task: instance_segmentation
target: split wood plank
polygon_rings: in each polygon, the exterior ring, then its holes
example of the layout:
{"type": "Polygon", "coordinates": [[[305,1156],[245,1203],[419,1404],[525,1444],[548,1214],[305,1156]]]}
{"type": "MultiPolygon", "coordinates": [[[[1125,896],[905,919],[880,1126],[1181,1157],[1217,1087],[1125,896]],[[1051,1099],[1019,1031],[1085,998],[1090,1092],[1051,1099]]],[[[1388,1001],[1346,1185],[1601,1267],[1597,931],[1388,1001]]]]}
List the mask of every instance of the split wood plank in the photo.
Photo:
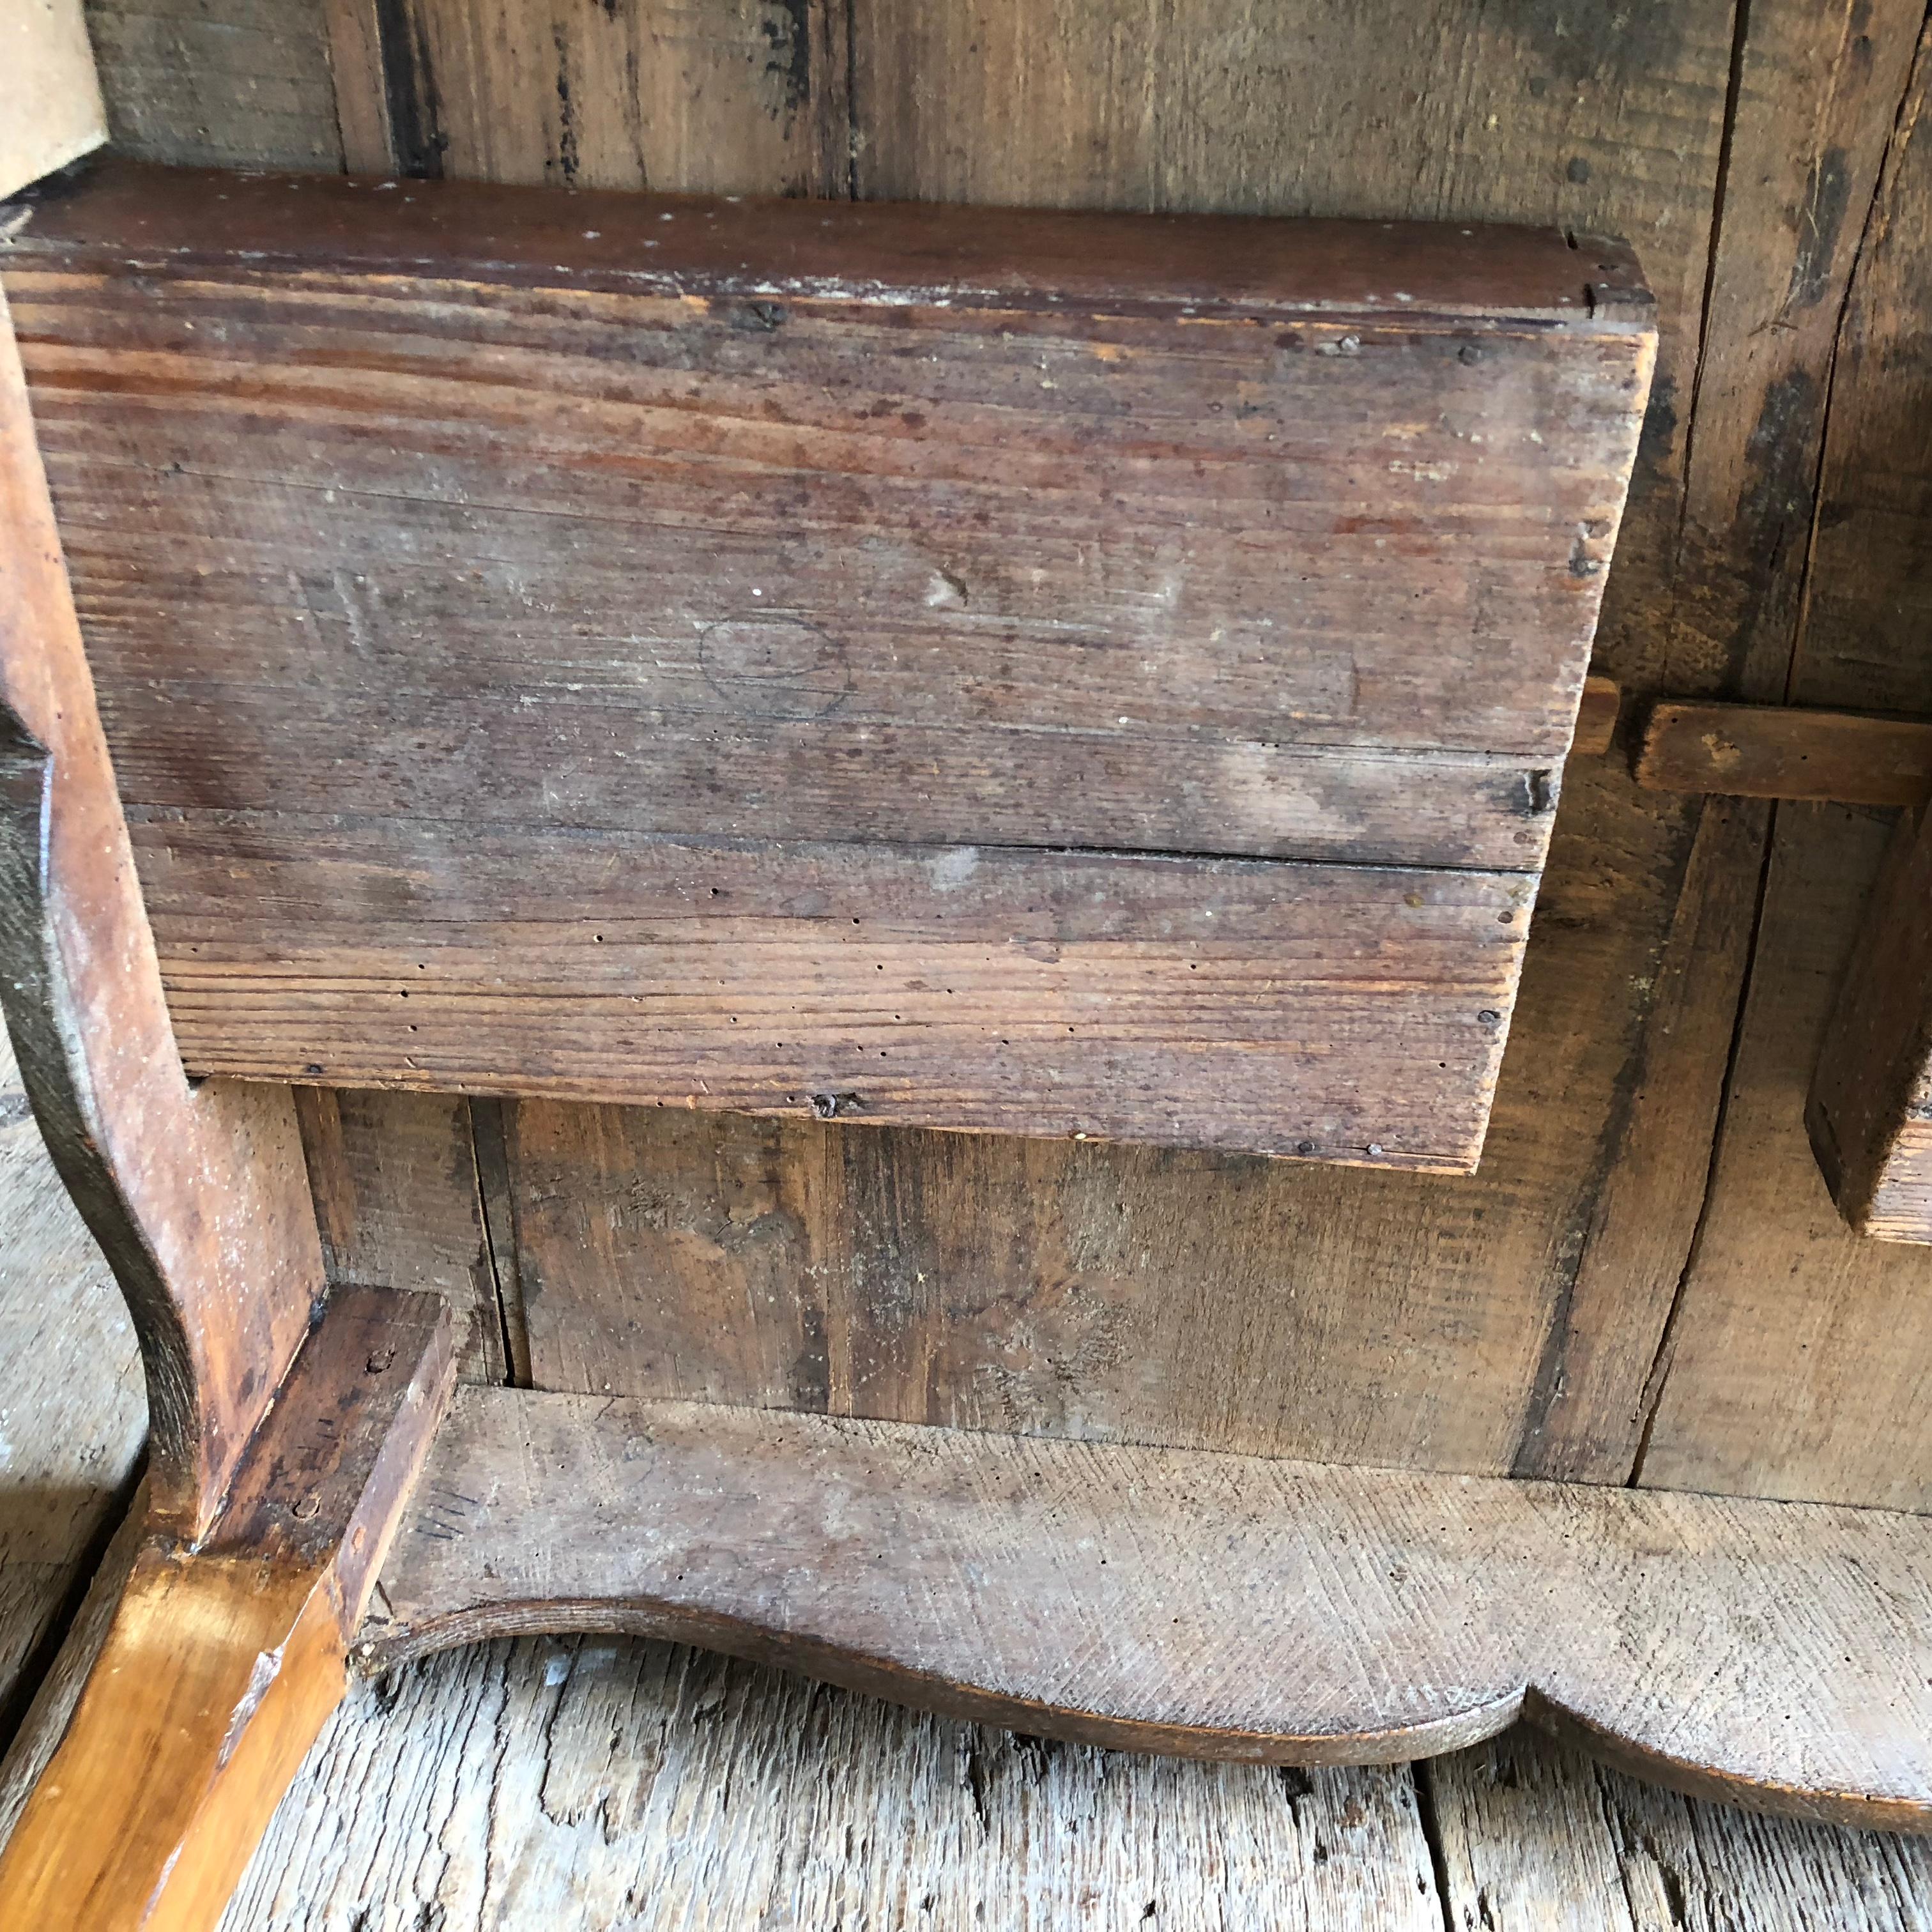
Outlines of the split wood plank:
{"type": "Polygon", "coordinates": [[[457,1097],[298,1089],[295,1097],[331,1285],[437,1292],[450,1303],[458,1335],[459,1372],[464,1380],[500,1384],[510,1379],[498,1286],[488,1232],[468,1102],[457,1097]]]}
{"type": "Polygon", "coordinates": [[[0,23],[0,197],[4,197],[91,152],[108,138],[105,113],[80,0],[21,0],[0,23]]]}
{"type": "Polygon", "coordinates": [[[191,1090],[178,1058],[70,596],[14,338],[0,304],[0,990],[22,1079],[57,1167],[114,1270],[141,1337],[147,1378],[157,1517],[190,1535],[212,1521],[248,1439],[306,1333],[325,1279],[292,1107],[286,1094],[218,1081],[191,1090]]]}
{"type": "Polygon", "coordinates": [[[1646,722],[1635,767],[1639,784],[1663,790],[1879,806],[1918,806],[1932,796],[1932,722],[1791,706],[1664,702],[1654,707],[1646,722]]]}
{"type": "Polygon", "coordinates": [[[249,1444],[220,1515],[202,1540],[185,1544],[149,1524],[87,1684],[0,1854],[0,1892],[10,1912],[47,1932],[106,1927],[134,1932],[198,1932],[218,1918],[285,1785],[344,1692],[347,1634],[357,1624],[454,1380],[450,1316],[436,1296],[341,1290],[290,1369],[269,1418],[249,1444]]]}
{"type": "Polygon", "coordinates": [[[1932,1243],[1932,831],[1922,811],[1905,815],[1874,891],[1822,1040],[1808,1104],[1807,1127],[1826,1183],[1841,1213],[1856,1232],[1883,1240],[1932,1243]]]}
{"type": "Polygon", "coordinates": [[[1494,1734],[1524,1710],[1625,1766],[1694,1791],[1824,1820],[1916,1828],[1932,1826],[1932,1682],[1924,1646],[1932,1599],[1932,1525],[1914,1516],[1564,1485],[1436,1478],[670,1403],[470,1389],[460,1393],[382,1580],[383,1610],[359,1632],[356,1655],[374,1669],[448,1643],[535,1630],[618,1630],[701,1642],[913,1704],[1090,1742],[1261,1762],[1372,1763],[1453,1748],[1494,1734]]]}
{"type": "MultiPolygon", "coordinates": [[[[1919,1250],[1858,1238],[1835,1215],[1805,1137],[1804,1105],[1825,1027],[1887,842],[1887,815],[1820,806],[1778,805],[1750,994],[1738,1042],[1702,1243],[1683,1280],[1671,1337],[1659,1353],[1645,1481],[1923,1509],[1932,1505],[1932,1439],[1922,1392],[1932,1358],[1932,1262],[1919,1250]]],[[[1860,225],[1859,268],[1846,301],[1816,508],[1816,543],[1804,620],[1788,670],[1765,695],[1808,707],[1855,706],[1900,716],[1932,716],[1932,660],[1922,580],[1927,527],[1922,513],[1931,470],[1918,430],[1928,393],[1928,349],[1918,324],[1932,275],[1932,148],[1924,109],[1932,86],[1932,40],[1922,40],[1882,182],[1860,225]]]]}

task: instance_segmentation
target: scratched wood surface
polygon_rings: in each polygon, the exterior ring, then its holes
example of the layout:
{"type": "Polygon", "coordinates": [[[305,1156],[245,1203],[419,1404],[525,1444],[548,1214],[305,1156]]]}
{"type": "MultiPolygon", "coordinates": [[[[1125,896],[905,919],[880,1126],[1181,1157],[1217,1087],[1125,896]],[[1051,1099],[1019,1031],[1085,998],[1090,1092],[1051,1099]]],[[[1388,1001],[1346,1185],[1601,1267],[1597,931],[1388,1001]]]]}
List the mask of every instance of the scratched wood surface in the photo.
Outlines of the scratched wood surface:
{"type": "MultiPolygon", "coordinates": [[[[1792,803],[1774,807],[1750,996],[1743,1010],[1698,1256],[1684,1276],[1673,1336],[1659,1359],[1659,1393],[1642,1480],[1672,1486],[1741,1488],[1759,1494],[1932,1507],[1932,1435],[1917,1388],[1932,1356],[1932,1256],[1856,1235],[1838,1217],[1805,1138],[1804,1102],[1826,1022],[1892,832],[1896,813],[1792,803]]],[[[1932,466],[1915,426],[1932,394],[1932,365],[1916,321],[1932,266],[1932,131],[1924,116],[1932,62],[1922,41],[1880,182],[1857,217],[1863,243],[1840,326],[1815,512],[1818,536],[1795,653],[1762,696],[1912,716],[1932,713],[1932,637],[1922,622],[1925,526],[1916,514],[1932,466]]]]}
{"type": "Polygon", "coordinates": [[[188,1536],[209,1522],[327,1284],[292,1102],[287,1091],[224,1081],[190,1084],[178,1055],[77,623],[10,324],[0,298],[0,994],[22,1081],[63,1179],[113,1270],[142,1340],[148,1394],[154,1509],[188,1536]]]}
{"type": "Polygon", "coordinates": [[[186,1062],[196,1072],[800,1112],[1457,1171],[1473,1168],[1650,371],[1650,304],[1627,250],[1552,230],[1195,220],[624,196],[309,178],[185,178],[110,166],[39,210],[9,244],[9,281],[124,796],[149,817],[148,891],[186,1062]],[[1321,873],[1190,866],[1189,853],[1352,862],[1321,873]],[[1412,867],[1480,868],[1467,884],[1406,875],[1412,867]]]}
{"type": "MultiPolygon", "coordinates": [[[[1932,1924],[1932,1842],[1760,1817],[1643,1786],[1522,1730],[1423,1766],[1300,1772],[1150,1759],[945,1720],[732,1660],[636,1639],[544,1639],[464,1648],[358,1685],[322,1734],[244,1876],[224,1932],[404,1931],[436,1922],[454,1932],[578,1932],[778,1922],[892,1927],[1180,1925],[1237,1931],[1286,1924],[1340,1932],[1562,1927],[1628,1932],[1845,1926],[1857,1932],[1921,1932],[1932,1924]]],[[[47,1674],[47,1660],[138,1443],[140,1387],[128,1334],[74,1317],[111,1290],[26,1120],[9,1129],[0,1184],[0,1330],[46,1340],[0,1354],[7,1495],[84,1490],[87,1508],[29,1545],[0,1544],[0,1653],[34,1658],[17,1694],[40,1697],[0,1771],[0,1834],[6,1832],[98,1646],[136,1545],[123,1537],[47,1674]]]]}
{"type": "Polygon", "coordinates": [[[537,1630],[616,1630],[700,1642],[914,1704],[1087,1742],[1184,1754],[1309,1764],[1389,1761],[1452,1749],[1499,1731],[1520,1714],[1591,1737],[1616,1761],[1698,1791],[1836,1822],[1932,1830],[1932,1704],[1923,1631],[1932,1618],[1932,1525],[1912,1514],[1313,1465],[724,1408],[478,1388],[464,1390],[440,1434],[356,1649],[372,1668],[452,1642],[537,1630]]]}
{"type": "MultiPolygon", "coordinates": [[[[736,1123],[644,1124],[547,1102],[490,1111],[507,1329],[529,1328],[553,1386],[682,1394],[1432,1467],[1624,1480],[1666,1388],[1700,1482],[1762,1489],[1788,1460],[1804,1493],[1884,1502],[1918,1494],[1918,1450],[1894,1454],[1900,1407],[1854,1393],[1919,1348],[1921,1278],[1821,1245],[1801,1124],[1780,1119],[1780,1186],[1711,1201],[1712,1258],[1732,1246],[1747,1294],[1678,1295],[1700,1224],[1750,953],[1772,814],[1759,803],[1640,794],[1614,764],[1568,775],[1480,1180],[1258,1172],[1239,1160],[736,1123]],[[1813,1289],[1762,1302],[1792,1254],[1832,1258],[1825,1327],[1794,1314],[1813,1289]],[[1746,1366],[1767,1390],[1791,1368],[1796,1412],[1724,1394],[1746,1366]]],[[[1916,522],[1909,487],[1818,520],[1814,493],[1828,416],[1856,394],[1881,448],[1910,434],[1911,356],[1864,342],[1865,287],[1883,256],[1891,315],[1905,318],[1919,251],[1873,204],[1887,146],[1913,132],[1906,90],[1923,10],[1914,3],[1690,6],[1622,16],[1315,4],[1259,14],[1230,0],[1196,0],[1153,25],[1123,7],[860,9],[736,8],[704,16],[641,0],[608,9],[411,0],[326,9],[355,165],[571,184],[1550,223],[1636,237],[1660,304],[1660,370],[1596,656],[1628,692],[1783,700],[1800,616],[1847,592],[1844,682],[1805,701],[1919,711],[1909,614],[1858,670],[1862,530],[1908,614],[1916,522]]],[[[1789,916],[1816,935],[1856,920],[1864,833],[1828,856],[1789,916]]],[[[158,158],[196,159],[195,140],[247,142],[254,93],[236,88],[233,130],[206,113],[158,158]]]]}

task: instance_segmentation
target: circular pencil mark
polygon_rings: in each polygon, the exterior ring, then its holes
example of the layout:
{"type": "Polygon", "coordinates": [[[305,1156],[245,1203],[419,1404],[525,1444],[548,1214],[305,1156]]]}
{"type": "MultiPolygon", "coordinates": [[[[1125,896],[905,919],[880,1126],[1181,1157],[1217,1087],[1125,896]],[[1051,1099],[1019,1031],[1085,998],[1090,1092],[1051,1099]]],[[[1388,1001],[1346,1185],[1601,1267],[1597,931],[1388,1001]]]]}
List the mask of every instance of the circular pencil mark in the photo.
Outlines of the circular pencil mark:
{"type": "Polygon", "coordinates": [[[752,716],[776,719],[805,719],[824,716],[842,702],[850,690],[850,675],[842,643],[812,624],[776,616],[734,620],[712,625],[700,634],[700,661],[707,682],[717,694],[735,707],[752,716]]]}

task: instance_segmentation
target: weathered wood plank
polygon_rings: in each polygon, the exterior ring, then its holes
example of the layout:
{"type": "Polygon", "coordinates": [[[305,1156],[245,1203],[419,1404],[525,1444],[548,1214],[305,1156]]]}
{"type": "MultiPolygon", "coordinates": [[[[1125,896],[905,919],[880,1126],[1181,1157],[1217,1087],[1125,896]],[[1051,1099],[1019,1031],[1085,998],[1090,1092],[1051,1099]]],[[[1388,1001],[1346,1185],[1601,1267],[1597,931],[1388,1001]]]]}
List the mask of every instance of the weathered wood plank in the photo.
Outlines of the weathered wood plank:
{"type": "Polygon", "coordinates": [[[646,188],[669,184],[695,191],[844,195],[850,165],[847,9],[822,0],[739,0],[695,11],[672,0],[620,0],[593,10],[555,0],[514,0],[481,8],[466,0],[326,0],[338,99],[351,171],[590,188],[646,188]]]}
{"type": "Polygon", "coordinates": [[[150,1465],[157,1516],[189,1536],[212,1520],[243,1449],[301,1342],[325,1283],[292,1107],[285,1094],[217,1082],[190,1090],[178,1057],[70,595],[14,339],[0,302],[0,993],[26,1089],[58,1168],[114,1270],[142,1342],[152,1431],[150,1465]]]}
{"type": "Polygon", "coordinates": [[[1655,706],[1646,721],[1635,767],[1639,784],[1664,790],[1882,806],[1920,805],[1932,795],[1932,722],[1792,706],[1667,703],[1655,706]]]}
{"type": "MultiPolygon", "coordinates": [[[[1686,355],[1652,422],[1672,433],[1679,494],[1640,538],[1662,581],[1610,613],[1604,660],[1638,692],[1726,693],[1762,702],[1783,699],[1807,586],[1819,471],[1845,297],[1859,259],[1866,214],[1907,83],[1924,12],[1916,0],[1837,0],[1829,6],[1738,9],[1721,183],[1708,252],[1694,262],[1700,322],[1680,319],[1686,355]]],[[[1576,850],[1581,866],[1624,867],[1626,854],[1669,852],[1668,911],[1649,931],[1660,943],[1606,1000],[1636,1001],[1643,1024],[1598,1118],[1606,1126],[1576,1268],[1556,1299],[1514,1466],[1523,1474],[1622,1482],[1640,1460],[1661,1355],[1697,1240],[1754,932],[1754,910],[1770,827],[1762,807],[1674,800],[1639,790],[1591,823],[1576,850]],[[1631,829],[1651,812],[1677,837],[1631,845],[1631,829]]],[[[1636,935],[1654,915],[1631,901],[1610,915],[1636,935]]]]}
{"type": "Polygon", "coordinates": [[[1817,1818],[1924,1829],[1932,1823],[1932,1678],[1924,1646],[1932,1604],[1932,1526],[1915,1516],[1573,1486],[1426,1477],[668,1403],[473,1390],[460,1392],[382,1580],[382,1609],[362,1627],[356,1654],[374,1667],[448,1643],[538,1630],[614,1630],[692,1640],[931,1708],[1093,1742],[1266,1762],[1376,1762],[1492,1736],[1525,1708],[1628,1765],[1698,1791],[1817,1818]]]}
{"type": "Polygon", "coordinates": [[[1468,1168],[1476,1160],[1526,928],[1530,882],[1520,875],[862,844],[768,847],[596,836],[530,838],[456,827],[376,828],[282,817],[226,829],[146,821],[149,889],[178,1038],[191,1070],[263,1078],[615,1100],[668,1096],[680,1105],[1207,1145],[1409,1167],[1468,1168]]]}
{"type": "Polygon", "coordinates": [[[1738,1047],[1702,1240],[1659,1376],[1642,1480],[1663,1486],[1932,1510],[1932,1414],[1923,1397],[1932,1372],[1932,1324],[1926,1321],[1929,1259],[1920,1249],[1861,1239],[1836,1214],[1805,1135],[1805,1103],[1826,1027],[1892,830],[1883,814],[1822,806],[1781,806],[1760,927],[1775,943],[1762,943],[1738,1047]]]}
{"type": "Polygon", "coordinates": [[[456,1323],[460,1374],[467,1381],[501,1383],[508,1379],[502,1312],[484,1216],[468,1102],[459,1097],[298,1088],[295,1096],[330,1284],[438,1292],[451,1304],[456,1323]]]}
{"type": "Polygon", "coordinates": [[[9,10],[0,41],[0,196],[7,196],[89,153],[108,138],[105,112],[80,0],[28,0],[9,10]]]}
{"type": "Polygon", "coordinates": [[[1643,389],[1646,337],[1598,284],[1594,322],[1544,328],[1585,302],[1575,251],[1472,231],[1159,224],[952,213],[944,242],[889,211],[801,220],[755,204],[574,201],[491,190],[416,188],[410,200],[307,181],[294,270],[340,278],[332,292],[278,281],[247,258],[273,233],[266,188],[211,196],[126,178],[50,210],[13,250],[44,438],[69,520],[104,688],[124,692],[115,738],[131,797],[159,805],[265,802],[248,746],[330,707],[331,771],[365,809],[448,815],[452,779],[488,778],[470,815],[626,829],[1113,846],[1535,867],[1565,748],[1643,389]],[[230,747],[198,786],[188,782],[180,739],[218,701],[230,747]],[[162,675],[189,707],[168,734],[130,703],[134,677],[162,675]],[[457,303],[394,280],[392,257],[494,286],[457,303]],[[132,245],[164,254],[185,280],[137,289],[115,265],[132,245]],[[412,779],[400,730],[455,753],[456,766],[412,779]],[[129,584],[164,614],[146,646],[128,634],[129,584]],[[1380,748],[1474,754],[1417,767],[1340,754],[1380,748]],[[356,694],[382,666],[388,721],[359,718],[356,694]],[[1414,318],[1376,284],[1413,281],[1414,318]],[[175,204],[213,208],[212,232],[175,204]]]}
{"type": "Polygon", "coordinates": [[[1926,1932],[1932,1925],[1932,1840],[1815,1828],[1692,1800],[1631,1780],[1520,1729],[1476,1749],[1419,1767],[1452,1928],[1481,1927],[1484,1932],[1545,1932],[1552,1926],[1612,1932],[1711,1932],[1744,1924],[1756,1932],[1807,1932],[1825,1924],[1849,1932],[1926,1932]]]}
{"type": "MultiPolygon", "coordinates": [[[[918,1134],[615,1118],[531,1104],[506,1109],[511,1144],[540,1113],[550,1183],[582,1194],[542,1210],[592,1232],[581,1254],[546,1243],[556,1353],[566,1385],[659,1390],[644,1311],[682,1340],[677,1373],[719,1394],[823,1382],[810,1346],[795,1379],[760,1352],[817,1324],[843,1350],[835,1370],[877,1413],[994,1418],[994,1426],[1083,1425],[1305,1455],[1502,1472],[1546,1440],[1524,1418],[1574,1390],[1578,1465],[1610,1481],[1629,1472],[1639,1398],[1564,1364],[1570,1334],[1617,1330],[1604,1360],[1648,1364],[1688,1252],[1730,1038],[1727,1018],[1699,1031],[1651,1004],[1697,814],[1573,765],[1481,1180],[1473,1185],[918,1134]],[[779,1298],[754,1366],[702,1333],[720,1288],[700,1257],[729,1272],[776,1246],[802,1253],[810,1231],[812,1277],[758,1268],[779,1298]],[[1635,1142],[1657,1186],[1627,1189],[1594,1270],[1606,1177],[1635,1142]],[[626,1256],[656,1202],[669,1217],[636,1265],[600,1278],[590,1256],[626,1256]],[[745,1190],[701,1208],[712,1135],[718,1168],[745,1190]],[[681,1135],[678,1185],[659,1186],[660,1130],[681,1135]],[[1195,1260],[1215,1293],[1176,1298],[1177,1262],[1195,1260]],[[757,1173],[772,1210],[737,1221],[757,1173]],[[580,1351],[609,1335],[628,1340],[596,1363],[580,1351]]],[[[1730,0],[1619,18],[1537,5],[1503,16],[1460,4],[1313,3],[1284,10],[1196,0],[1153,19],[1141,5],[1095,0],[1079,8],[868,6],[856,18],[850,182],[859,193],[932,200],[1361,217],[1519,220],[1640,236],[1664,328],[1659,382],[1598,644],[1598,664],[1636,690],[1716,688],[1736,646],[1733,619],[1699,588],[1718,580],[1746,607],[1790,545],[1784,425],[1808,420],[1789,392],[1825,368],[1814,322],[1836,307],[1856,226],[1785,224],[1812,170],[1854,200],[1896,105],[1903,6],[1881,6],[1856,32],[1834,12],[1756,11],[1741,73],[1760,137],[1725,189],[1730,270],[1714,292],[1714,338],[1701,326],[1734,45],[1730,0]],[[1692,572],[1680,607],[1670,585],[1699,364],[1712,414],[1688,528],[1715,565],[1692,572]],[[1784,268],[1803,258],[1802,301],[1778,315],[1784,268]]],[[[409,10],[424,25],[388,75],[422,126],[442,112],[466,170],[509,166],[558,179],[563,160],[553,72],[494,59],[496,40],[540,47],[553,20],[574,47],[579,23],[521,0],[409,10]],[[419,58],[433,32],[452,39],[442,64],[419,58]]],[[[772,193],[801,178],[782,157],[766,176],[724,172],[768,150],[761,110],[706,67],[688,112],[740,110],[688,141],[650,108],[650,185],[772,193]]],[[[616,62],[558,63],[608,124],[628,98],[655,101],[664,59],[760,62],[765,12],[707,14],[702,44],[643,45],[640,86],[616,62]]],[[[619,18],[682,33],[685,17],[624,6],[619,18]]],[[[806,78],[814,103],[840,76],[814,66],[806,78]]],[[[1810,475],[1816,453],[1794,446],[1789,473],[1810,475]]],[[[1682,930],[1708,944],[1714,922],[1686,916],[1682,930]]]]}
{"type": "Polygon", "coordinates": [[[939,1126],[1221,1146],[1465,1171],[1478,1152],[1527,898],[1500,878],[1451,886],[1396,873],[1184,874],[1174,862],[818,850],[822,839],[1262,854],[1534,872],[1540,863],[1648,376],[1648,300],[1621,248],[1484,229],[844,210],[284,179],[228,184],[110,168],[11,244],[42,434],[70,526],[123,790],[135,805],[188,816],[145,848],[179,1032],[197,1072],[861,1114],[939,1126]],[[1402,910],[1467,901],[1418,949],[1402,910]],[[748,854],[638,840],[758,838],[748,854]],[[320,856],[362,892],[317,890],[320,856]]]}
{"type": "Polygon", "coordinates": [[[1932,1241],[1932,1018],[1927,1008],[1932,985],[1932,840],[1922,812],[1906,814],[1876,884],[1822,1040],[1805,1115],[1812,1147],[1839,1210],[1856,1232],[1878,1239],[1924,1244],[1932,1241]]]}
{"type": "MultiPolygon", "coordinates": [[[[1672,1336],[1660,1355],[1646,1481],[1924,1509],[1932,1502],[1932,1438],[1921,1396],[1932,1349],[1932,1259],[1912,1249],[1859,1240],[1836,1217],[1805,1138],[1804,1098],[1831,1006],[1889,830],[1872,812],[1778,805],[1752,988],[1738,1038],[1702,1242],[1682,1282],[1672,1336]]],[[[1857,706],[1902,716],[1932,716],[1932,654],[1923,617],[1925,488],[1932,476],[1921,430],[1932,392],[1932,362],[1920,322],[1932,261],[1932,148],[1924,110],[1932,84],[1932,44],[1922,40],[1882,182],[1859,224],[1858,268],[1844,307],[1817,494],[1805,620],[1788,669],[1768,695],[1806,707],[1857,706]]]]}
{"type": "Polygon", "coordinates": [[[340,168],[343,158],[326,34],[317,0],[85,0],[87,22],[101,73],[113,143],[117,152],[164,163],[232,167],[340,168]]]}

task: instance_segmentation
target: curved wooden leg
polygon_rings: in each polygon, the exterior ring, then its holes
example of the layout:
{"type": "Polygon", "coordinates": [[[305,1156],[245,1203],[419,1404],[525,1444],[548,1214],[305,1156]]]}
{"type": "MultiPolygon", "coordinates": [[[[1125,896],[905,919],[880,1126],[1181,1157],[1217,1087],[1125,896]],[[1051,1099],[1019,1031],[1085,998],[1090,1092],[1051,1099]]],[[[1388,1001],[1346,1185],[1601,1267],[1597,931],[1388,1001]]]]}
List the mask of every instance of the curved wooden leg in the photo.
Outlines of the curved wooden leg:
{"type": "Polygon", "coordinates": [[[248,1451],[214,1534],[194,1549],[153,1534],[143,1546],[87,1687],[0,1860],[0,1921],[52,1932],[202,1932],[214,1926],[286,1786],[345,1688],[347,1643],[450,1390],[453,1362],[447,1307],[435,1296],[352,1290],[338,1295],[297,1360],[282,1396],[248,1451]]]}

